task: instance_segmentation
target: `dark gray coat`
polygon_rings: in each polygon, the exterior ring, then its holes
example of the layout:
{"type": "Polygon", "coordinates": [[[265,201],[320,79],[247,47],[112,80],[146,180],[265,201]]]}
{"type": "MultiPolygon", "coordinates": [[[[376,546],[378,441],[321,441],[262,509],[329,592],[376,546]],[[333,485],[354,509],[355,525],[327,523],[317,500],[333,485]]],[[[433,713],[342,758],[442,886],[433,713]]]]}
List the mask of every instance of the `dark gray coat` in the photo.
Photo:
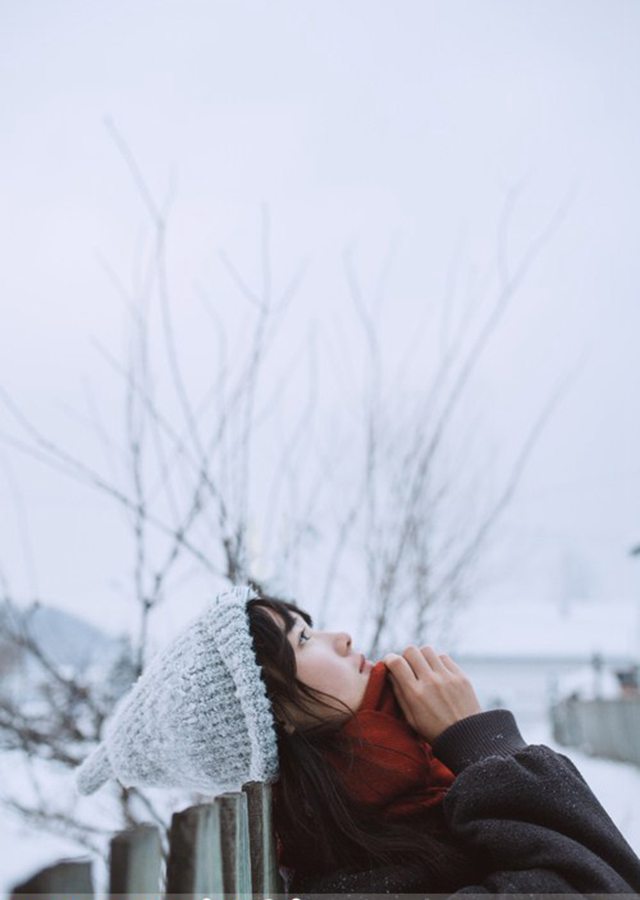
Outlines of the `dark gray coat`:
{"type": "MultiPolygon", "coordinates": [[[[581,894],[640,893],[640,861],[587,784],[575,765],[565,756],[544,745],[527,745],[510,710],[491,710],[465,718],[446,730],[433,744],[434,754],[458,776],[443,801],[444,816],[452,833],[486,858],[490,872],[479,882],[454,891],[458,894],[581,894]]],[[[431,888],[418,863],[410,872],[399,865],[362,872],[335,872],[323,877],[291,882],[291,893],[306,900],[313,894],[349,894],[354,895],[428,893],[431,888]]]]}

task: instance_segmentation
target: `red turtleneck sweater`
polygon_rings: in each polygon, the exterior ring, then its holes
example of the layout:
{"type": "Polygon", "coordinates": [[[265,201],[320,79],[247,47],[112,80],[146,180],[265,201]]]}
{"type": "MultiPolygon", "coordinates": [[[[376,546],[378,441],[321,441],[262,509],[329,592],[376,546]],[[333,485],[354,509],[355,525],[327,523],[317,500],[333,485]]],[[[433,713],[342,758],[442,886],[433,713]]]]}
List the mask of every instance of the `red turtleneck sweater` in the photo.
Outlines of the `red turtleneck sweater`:
{"type": "Polygon", "coordinates": [[[431,747],[407,722],[396,699],[385,664],[379,661],[372,669],[362,702],[354,717],[343,726],[342,733],[356,740],[354,758],[348,761],[338,754],[330,754],[329,759],[344,775],[347,786],[357,800],[377,808],[394,817],[401,817],[419,812],[421,808],[432,806],[441,802],[455,778],[454,774],[434,756],[431,747]],[[358,747],[357,738],[365,739],[363,745],[358,747]]]}

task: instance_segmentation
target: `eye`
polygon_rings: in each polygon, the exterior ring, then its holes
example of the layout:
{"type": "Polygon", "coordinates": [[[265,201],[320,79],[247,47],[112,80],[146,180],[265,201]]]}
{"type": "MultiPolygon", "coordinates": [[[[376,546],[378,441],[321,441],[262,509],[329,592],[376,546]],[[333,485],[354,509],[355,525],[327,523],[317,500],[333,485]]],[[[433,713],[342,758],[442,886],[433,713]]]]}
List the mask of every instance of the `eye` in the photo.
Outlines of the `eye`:
{"type": "Polygon", "coordinates": [[[310,635],[306,634],[305,629],[303,628],[299,636],[299,646],[310,639],[310,635]]]}

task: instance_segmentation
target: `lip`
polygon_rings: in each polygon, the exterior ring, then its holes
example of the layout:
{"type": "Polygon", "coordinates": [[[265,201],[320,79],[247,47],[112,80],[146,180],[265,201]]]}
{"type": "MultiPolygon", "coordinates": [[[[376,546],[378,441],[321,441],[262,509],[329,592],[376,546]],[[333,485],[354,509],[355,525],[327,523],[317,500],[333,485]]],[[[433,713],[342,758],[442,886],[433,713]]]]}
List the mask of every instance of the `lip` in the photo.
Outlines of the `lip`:
{"type": "Polygon", "coordinates": [[[359,669],[359,673],[363,673],[368,672],[373,668],[373,663],[366,658],[364,654],[361,654],[361,659],[359,669]]]}

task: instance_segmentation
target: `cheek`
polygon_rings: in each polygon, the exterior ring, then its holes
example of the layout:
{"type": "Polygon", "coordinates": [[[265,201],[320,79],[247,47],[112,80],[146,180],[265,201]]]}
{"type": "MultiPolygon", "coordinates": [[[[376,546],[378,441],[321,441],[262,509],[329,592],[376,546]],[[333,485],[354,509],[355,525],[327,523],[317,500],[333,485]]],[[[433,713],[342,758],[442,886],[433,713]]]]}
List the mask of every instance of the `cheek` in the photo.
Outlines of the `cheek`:
{"type": "Polygon", "coordinates": [[[343,661],[334,660],[325,668],[322,686],[324,690],[351,706],[358,702],[360,698],[360,685],[358,675],[354,669],[343,661]]]}
{"type": "Polygon", "coordinates": [[[338,697],[342,697],[344,693],[353,689],[350,677],[350,672],[331,654],[324,653],[321,648],[317,652],[309,653],[298,661],[298,677],[309,686],[324,691],[338,697]]]}
{"type": "Polygon", "coordinates": [[[312,688],[323,689],[326,678],[326,665],[323,665],[323,661],[320,654],[307,652],[297,661],[297,676],[303,683],[312,688]]]}

